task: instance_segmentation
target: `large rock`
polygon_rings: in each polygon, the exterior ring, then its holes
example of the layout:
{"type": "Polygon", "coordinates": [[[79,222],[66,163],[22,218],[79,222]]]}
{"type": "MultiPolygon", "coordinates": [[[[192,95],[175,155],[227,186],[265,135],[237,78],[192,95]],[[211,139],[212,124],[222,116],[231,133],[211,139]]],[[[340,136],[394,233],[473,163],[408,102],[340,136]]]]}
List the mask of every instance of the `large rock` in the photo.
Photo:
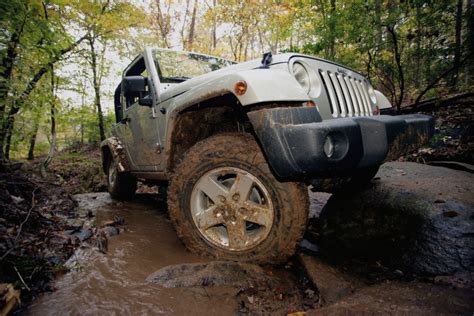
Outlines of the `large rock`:
{"type": "Polygon", "coordinates": [[[258,266],[250,264],[227,261],[215,261],[207,263],[194,263],[180,264],[167,266],[159,270],[152,274],[147,278],[147,282],[155,283],[166,288],[195,287],[208,286],[235,286],[240,287],[254,283],[264,283],[268,285],[276,284],[278,279],[276,277],[266,274],[264,270],[258,266]]]}
{"type": "Polygon", "coordinates": [[[349,256],[358,255],[379,259],[406,272],[427,275],[447,275],[463,271],[474,271],[473,253],[474,249],[474,196],[473,191],[474,177],[472,173],[412,163],[391,162],[383,165],[372,185],[360,192],[346,192],[333,195],[323,209],[320,219],[321,249],[323,253],[349,256]]]}

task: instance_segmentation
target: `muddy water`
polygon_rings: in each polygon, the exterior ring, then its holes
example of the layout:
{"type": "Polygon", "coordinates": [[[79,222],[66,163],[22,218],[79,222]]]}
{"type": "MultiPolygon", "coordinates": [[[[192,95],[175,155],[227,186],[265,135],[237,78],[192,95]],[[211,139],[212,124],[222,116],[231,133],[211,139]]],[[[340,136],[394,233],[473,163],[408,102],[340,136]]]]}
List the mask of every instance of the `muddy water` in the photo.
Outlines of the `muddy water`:
{"type": "Polygon", "coordinates": [[[212,315],[235,314],[238,303],[235,297],[235,288],[211,288],[167,289],[145,282],[147,276],[159,269],[172,264],[202,262],[206,260],[187,252],[177,238],[172,226],[167,218],[164,204],[142,196],[133,202],[123,203],[112,202],[106,194],[89,195],[79,196],[81,207],[97,210],[96,217],[97,223],[119,216],[125,219],[125,231],[116,236],[109,238],[107,255],[89,248],[80,249],[68,263],[73,267],[72,271],[60,277],[55,283],[56,291],[45,294],[35,301],[26,313],[32,315],[148,315],[153,314],[212,315]]]}

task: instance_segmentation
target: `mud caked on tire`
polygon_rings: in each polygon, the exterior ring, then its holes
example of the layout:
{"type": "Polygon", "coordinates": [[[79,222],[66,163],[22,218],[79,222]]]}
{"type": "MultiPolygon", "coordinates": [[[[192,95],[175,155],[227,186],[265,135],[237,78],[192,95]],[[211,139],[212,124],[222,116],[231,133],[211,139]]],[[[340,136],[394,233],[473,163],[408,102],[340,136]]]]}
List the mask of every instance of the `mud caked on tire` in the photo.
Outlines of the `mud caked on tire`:
{"type": "Polygon", "coordinates": [[[110,155],[107,161],[107,188],[109,193],[113,199],[122,200],[128,200],[132,199],[135,194],[137,187],[137,180],[128,173],[120,173],[117,168],[115,161],[110,155]]]}
{"type": "Polygon", "coordinates": [[[283,262],[294,253],[295,249],[305,230],[309,205],[307,190],[305,184],[293,182],[279,182],[273,175],[258,145],[250,134],[239,133],[216,135],[199,142],[187,151],[181,161],[176,167],[170,182],[168,194],[168,203],[169,213],[179,236],[188,248],[195,253],[209,255],[217,258],[231,260],[276,263],[283,262]]]}

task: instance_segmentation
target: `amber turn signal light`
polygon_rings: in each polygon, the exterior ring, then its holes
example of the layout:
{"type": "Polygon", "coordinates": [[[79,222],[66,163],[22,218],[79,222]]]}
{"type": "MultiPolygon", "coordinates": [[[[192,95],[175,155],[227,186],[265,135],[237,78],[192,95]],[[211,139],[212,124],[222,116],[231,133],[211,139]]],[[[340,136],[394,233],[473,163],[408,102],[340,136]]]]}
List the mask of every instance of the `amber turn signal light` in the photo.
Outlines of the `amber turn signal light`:
{"type": "Polygon", "coordinates": [[[236,94],[236,95],[240,96],[245,94],[247,90],[247,84],[246,82],[242,80],[243,81],[238,81],[234,86],[234,90],[236,94]]]}

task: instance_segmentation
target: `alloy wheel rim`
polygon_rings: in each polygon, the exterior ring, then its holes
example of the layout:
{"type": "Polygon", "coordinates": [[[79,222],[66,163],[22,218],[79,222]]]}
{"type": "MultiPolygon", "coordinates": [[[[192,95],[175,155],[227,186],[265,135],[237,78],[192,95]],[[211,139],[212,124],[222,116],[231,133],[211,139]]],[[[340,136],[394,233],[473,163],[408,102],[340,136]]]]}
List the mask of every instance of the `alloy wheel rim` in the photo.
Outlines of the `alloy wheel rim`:
{"type": "Polygon", "coordinates": [[[218,247],[232,251],[242,251],[251,249],[265,240],[272,228],[274,219],[274,208],[268,191],[261,181],[249,172],[236,167],[223,167],[211,170],[206,173],[196,182],[191,195],[191,212],[194,223],[205,240],[218,247]]]}

